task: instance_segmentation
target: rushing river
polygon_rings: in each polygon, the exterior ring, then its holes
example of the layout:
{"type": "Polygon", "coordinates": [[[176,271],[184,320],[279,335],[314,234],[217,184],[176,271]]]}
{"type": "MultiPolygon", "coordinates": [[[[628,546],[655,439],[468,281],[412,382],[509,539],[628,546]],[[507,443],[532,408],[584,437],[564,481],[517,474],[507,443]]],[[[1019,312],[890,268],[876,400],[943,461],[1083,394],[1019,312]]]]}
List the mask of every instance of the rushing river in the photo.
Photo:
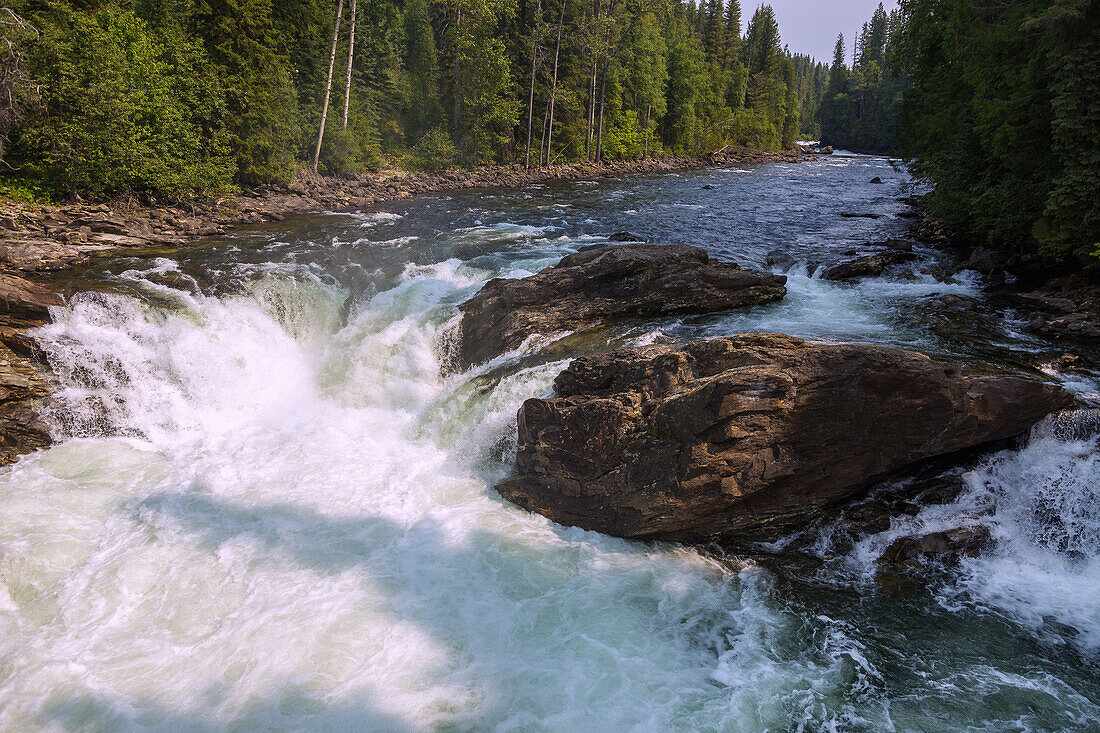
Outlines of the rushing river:
{"type": "MultiPolygon", "coordinates": [[[[84,289],[38,334],[61,383],[52,420],[59,443],[0,471],[0,730],[791,731],[1093,730],[1100,720],[1100,466],[1096,428],[1043,426],[1023,446],[983,459],[963,475],[967,488],[955,503],[927,508],[837,552],[826,534],[808,550],[735,558],[662,544],[634,543],[557,525],[504,503],[492,490],[514,456],[515,412],[524,398],[547,394],[563,364],[508,355],[470,373],[440,378],[440,345],[460,304],[492,276],[524,277],[623,228],[656,242],[697,244],[720,257],[789,274],[790,294],[780,303],[741,312],[620,327],[609,341],[638,344],[756,330],[900,345],[974,363],[1028,367],[1062,351],[1025,336],[1012,306],[986,297],[974,273],[954,273],[947,255],[922,248],[915,268],[852,285],[819,280],[813,271],[868,242],[903,233],[908,177],[879,158],[838,158],[813,163],[724,169],[424,197],[389,205],[376,213],[315,215],[252,230],[168,255],[106,262],[80,275],[84,289]],[[874,558],[896,535],[978,522],[990,525],[997,544],[986,556],[918,581],[876,576],[874,558]],[[946,315],[934,297],[945,293],[983,301],[976,313],[946,315]]],[[[1095,404],[1100,378],[1087,371],[1056,378],[1095,404]]]]}

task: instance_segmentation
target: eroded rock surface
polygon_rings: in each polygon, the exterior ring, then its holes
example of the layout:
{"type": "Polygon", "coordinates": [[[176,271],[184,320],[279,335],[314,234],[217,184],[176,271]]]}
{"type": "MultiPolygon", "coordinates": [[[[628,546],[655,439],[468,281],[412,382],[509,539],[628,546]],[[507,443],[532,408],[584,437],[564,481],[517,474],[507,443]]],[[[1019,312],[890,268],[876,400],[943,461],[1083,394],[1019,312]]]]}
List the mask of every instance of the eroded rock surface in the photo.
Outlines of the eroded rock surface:
{"type": "Polygon", "coordinates": [[[57,294],[42,286],[8,272],[0,272],[0,466],[13,462],[19,455],[50,445],[49,433],[38,415],[41,400],[48,394],[48,387],[37,361],[40,355],[35,341],[20,329],[40,325],[49,321],[49,308],[64,302],[57,294]]]}
{"type": "Polygon", "coordinates": [[[777,334],[748,334],[676,347],[660,346],[620,350],[576,359],[556,380],[557,398],[527,400],[519,412],[518,474],[497,486],[503,498],[560,522],[623,537],[694,541],[776,539],[873,483],[919,461],[1020,435],[1043,417],[1073,402],[1063,388],[1018,376],[971,375],[917,353],[876,346],[808,342],[777,334]]]}
{"type": "Polygon", "coordinates": [[[55,293],[42,286],[10,273],[0,272],[0,325],[19,328],[40,325],[49,321],[49,307],[62,304],[62,299],[55,293]]]}
{"type": "Polygon", "coordinates": [[[564,258],[560,263],[524,279],[491,279],[476,296],[460,305],[461,315],[454,366],[463,370],[517,348],[531,335],[550,336],[612,320],[682,314],[702,314],[775,301],[784,298],[786,277],[743,269],[735,264],[712,260],[704,250],[686,245],[623,244],[587,249],[564,258]]]}

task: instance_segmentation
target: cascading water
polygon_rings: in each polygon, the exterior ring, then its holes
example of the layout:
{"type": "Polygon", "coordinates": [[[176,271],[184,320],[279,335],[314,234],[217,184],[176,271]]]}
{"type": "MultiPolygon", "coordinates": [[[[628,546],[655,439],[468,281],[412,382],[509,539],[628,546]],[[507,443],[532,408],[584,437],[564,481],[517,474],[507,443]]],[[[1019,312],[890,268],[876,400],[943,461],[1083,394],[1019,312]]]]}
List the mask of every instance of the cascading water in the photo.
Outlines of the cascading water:
{"type": "MultiPolygon", "coordinates": [[[[734,175],[726,171],[418,201],[400,214],[316,217],[178,256],[104,267],[101,289],[76,296],[38,335],[60,383],[51,417],[61,442],[0,472],[0,728],[14,730],[819,730],[1066,729],[1100,719],[1096,650],[1100,643],[1096,434],[1047,430],[1021,450],[997,454],[966,475],[968,489],[955,504],[927,509],[910,523],[988,522],[997,547],[932,590],[884,590],[867,581],[862,551],[895,535],[868,537],[833,575],[660,544],[634,543],[558,526],[506,504],[490,489],[511,460],[516,409],[524,398],[547,393],[563,364],[504,358],[468,374],[440,377],[440,343],[459,303],[490,277],[531,273],[617,228],[642,228],[651,238],[676,242],[675,227],[698,222],[679,235],[751,264],[783,241],[792,241],[791,296],[783,303],[731,315],[644,324],[615,336],[628,344],[758,329],[895,343],[958,356],[970,348],[922,328],[912,313],[931,293],[981,294],[965,273],[945,283],[921,274],[850,286],[815,279],[807,234],[844,246],[866,234],[808,216],[785,231],[782,214],[844,189],[890,211],[878,187],[854,188],[845,180],[890,170],[880,160],[769,167],[734,175]],[[739,218],[751,236],[733,240],[711,209],[739,218]],[[696,189],[707,180],[734,198],[703,206],[696,189]]],[[[1016,348],[995,333],[983,358],[1016,348]]]]}

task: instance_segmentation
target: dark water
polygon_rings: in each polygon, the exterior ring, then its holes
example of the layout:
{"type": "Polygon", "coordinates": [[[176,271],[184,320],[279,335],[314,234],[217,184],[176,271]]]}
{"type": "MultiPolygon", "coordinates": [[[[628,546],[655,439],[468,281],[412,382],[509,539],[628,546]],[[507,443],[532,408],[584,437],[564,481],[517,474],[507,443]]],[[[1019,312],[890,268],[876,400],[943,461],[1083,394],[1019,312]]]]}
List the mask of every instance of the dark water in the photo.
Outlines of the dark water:
{"type": "Polygon", "coordinates": [[[652,242],[696,244],[723,258],[788,274],[790,293],[784,302],[735,313],[619,326],[605,337],[609,344],[637,344],[759,331],[890,344],[1060,380],[1094,405],[1100,385],[1089,368],[1063,376],[1044,366],[1064,349],[1025,336],[1011,302],[987,297],[976,274],[959,270],[951,255],[917,245],[918,261],[880,278],[837,284],[814,277],[817,268],[869,250],[868,243],[905,234],[909,177],[880,158],[837,158],[810,163],[711,170],[424,197],[388,205],[381,212],[306,216],[160,257],[111,260],[79,275],[88,288],[40,334],[62,383],[56,420],[60,444],[1,472],[0,592],[0,727],[13,729],[574,730],[1088,730],[1100,715],[1100,464],[1095,433],[1080,416],[1075,436],[1044,425],[1022,446],[968,465],[959,500],[898,519],[883,533],[846,541],[828,527],[800,544],[744,558],[626,541],[561,527],[508,506],[491,490],[512,459],[515,412],[523,398],[547,393],[563,363],[509,355],[467,374],[439,377],[440,345],[460,303],[492,276],[522,277],[623,229],[652,242]],[[915,579],[878,575],[873,560],[897,536],[976,523],[988,524],[997,544],[987,556],[915,579]],[[946,293],[976,301],[965,313],[943,308],[946,293]]]}

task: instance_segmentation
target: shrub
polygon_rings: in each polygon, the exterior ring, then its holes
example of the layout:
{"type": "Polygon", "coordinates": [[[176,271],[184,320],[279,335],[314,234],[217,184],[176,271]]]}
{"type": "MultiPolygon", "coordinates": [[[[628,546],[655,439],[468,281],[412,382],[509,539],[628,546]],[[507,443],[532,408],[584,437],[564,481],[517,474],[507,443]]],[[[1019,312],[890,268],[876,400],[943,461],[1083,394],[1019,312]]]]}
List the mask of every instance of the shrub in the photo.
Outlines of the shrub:
{"type": "Polygon", "coordinates": [[[450,137],[442,128],[437,127],[430,131],[419,141],[415,144],[404,159],[404,164],[407,169],[420,171],[445,169],[454,166],[458,158],[458,151],[450,137]]]}
{"type": "MultiPolygon", "coordinates": [[[[85,193],[97,197],[132,190],[179,195],[196,191],[228,189],[233,171],[228,154],[217,138],[204,135],[179,95],[184,82],[176,77],[147,25],[131,12],[108,6],[94,12],[61,10],[41,30],[41,38],[34,51],[32,63],[43,86],[43,111],[27,124],[19,143],[59,194],[85,193]]],[[[188,51],[203,56],[197,44],[188,51]]],[[[193,75],[190,69],[181,68],[178,73],[193,75]]]]}

